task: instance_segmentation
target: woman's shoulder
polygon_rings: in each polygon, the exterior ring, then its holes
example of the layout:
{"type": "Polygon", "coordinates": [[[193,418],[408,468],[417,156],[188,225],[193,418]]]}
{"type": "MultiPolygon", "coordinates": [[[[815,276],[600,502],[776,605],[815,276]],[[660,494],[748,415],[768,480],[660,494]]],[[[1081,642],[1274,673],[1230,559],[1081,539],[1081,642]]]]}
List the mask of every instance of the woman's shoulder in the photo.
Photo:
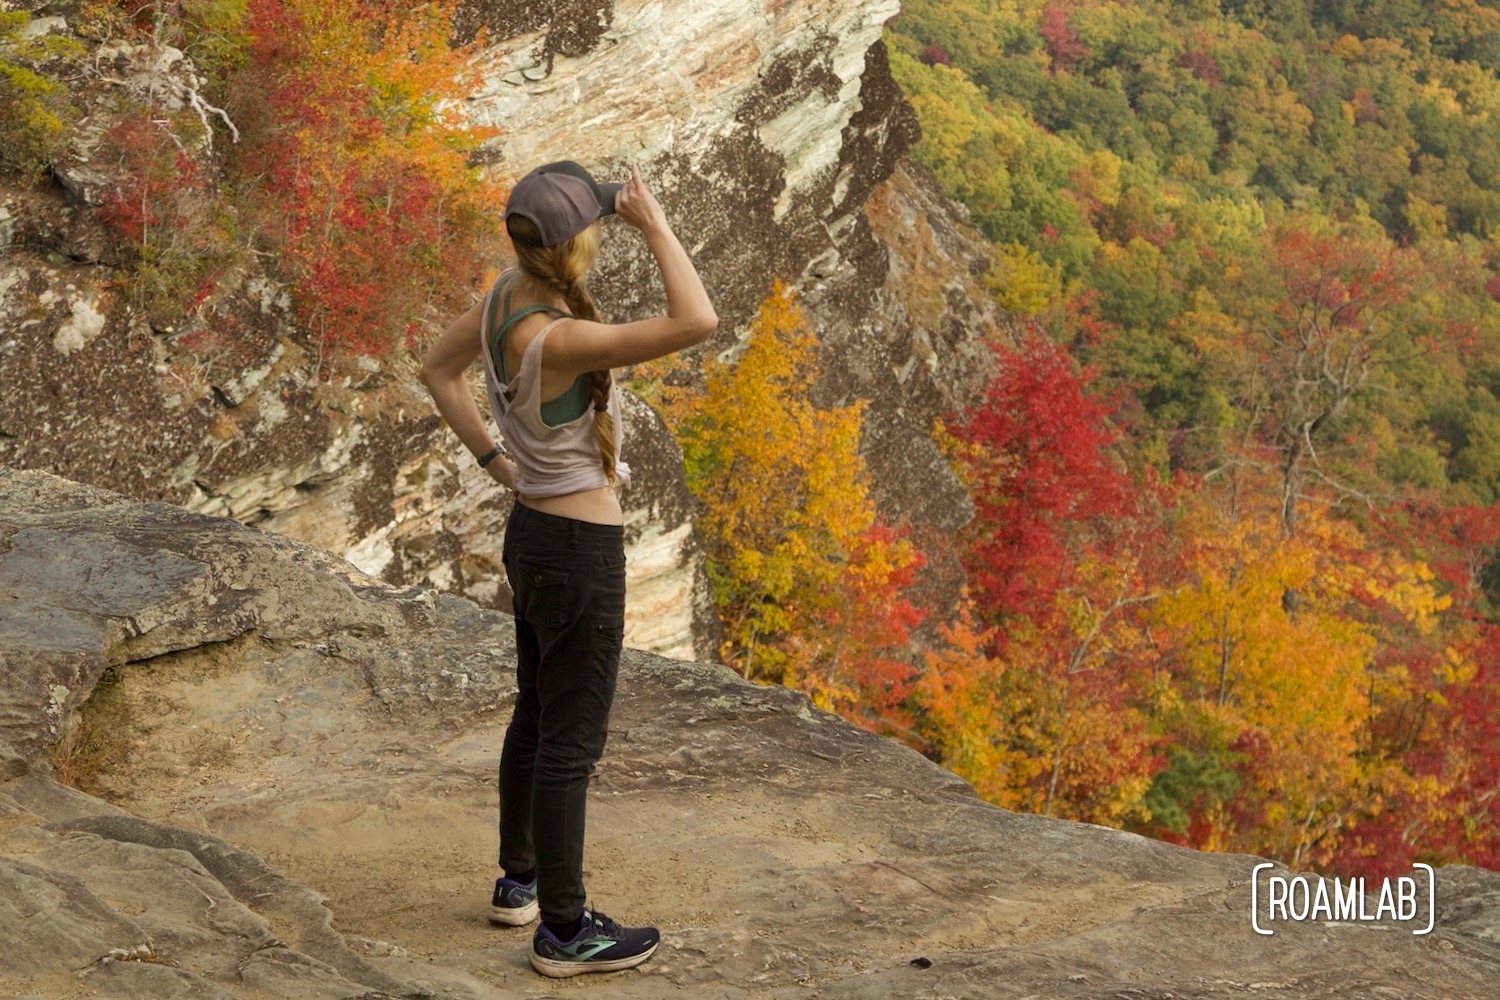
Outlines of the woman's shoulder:
{"type": "Polygon", "coordinates": [[[513,325],[508,336],[507,353],[517,361],[515,369],[517,376],[533,363],[540,369],[550,371],[556,360],[552,352],[545,349],[548,337],[559,325],[573,318],[566,315],[558,316],[544,313],[535,313],[521,319],[513,325]]]}

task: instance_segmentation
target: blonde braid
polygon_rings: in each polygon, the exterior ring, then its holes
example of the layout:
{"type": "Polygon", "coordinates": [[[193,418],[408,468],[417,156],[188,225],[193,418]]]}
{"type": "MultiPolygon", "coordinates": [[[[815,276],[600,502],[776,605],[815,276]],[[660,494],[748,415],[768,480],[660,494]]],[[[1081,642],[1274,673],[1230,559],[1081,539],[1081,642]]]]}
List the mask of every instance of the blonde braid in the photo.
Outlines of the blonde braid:
{"type": "Polygon", "coordinates": [[[608,483],[612,486],[618,484],[615,467],[617,458],[614,419],[607,409],[608,401],[612,385],[612,373],[608,370],[599,370],[590,373],[591,393],[595,410],[593,436],[601,454],[601,461],[608,483]]]}
{"type": "MultiPolygon", "coordinates": [[[[608,482],[612,486],[616,485],[616,467],[617,455],[614,419],[607,410],[612,384],[612,372],[607,369],[590,372],[590,384],[594,415],[593,436],[601,455],[601,463],[608,482]]],[[[596,305],[583,280],[583,275],[579,274],[573,281],[560,286],[548,283],[563,295],[573,315],[578,318],[599,322],[599,315],[596,305]]]]}
{"type": "MultiPolygon", "coordinates": [[[[585,282],[585,277],[597,254],[600,234],[597,223],[557,247],[545,248],[528,247],[519,242],[514,244],[521,269],[562,296],[574,317],[595,322],[600,322],[600,315],[585,282]]],[[[617,454],[614,419],[607,409],[613,382],[611,370],[590,371],[591,397],[594,409],[593,436],[601,455],[601,463],[609,485],[615,486],[617,454]]],[[[523,237],[532,236],[529,220],[514,217],[508,221],[513,231],[518,229],[523,237]]]]}

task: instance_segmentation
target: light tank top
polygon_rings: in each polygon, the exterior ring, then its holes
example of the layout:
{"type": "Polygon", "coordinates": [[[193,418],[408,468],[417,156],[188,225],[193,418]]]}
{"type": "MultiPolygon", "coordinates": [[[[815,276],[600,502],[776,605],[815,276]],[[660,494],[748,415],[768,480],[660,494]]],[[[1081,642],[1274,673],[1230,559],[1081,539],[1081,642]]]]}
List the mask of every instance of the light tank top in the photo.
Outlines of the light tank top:
{"type": "MultiPolygon", "coordinates": [[[[488,401],[496,423],[518,469],[517,492],[524,497],[543,498],[602,488],[609,485],[593,434],[594,416],[592,405],[574,419],[553,427],[543,419],[541,393],[542,349],[547,336],[566,316],[547,324],[526,346],[518,369],[508,383],[501,381],[495,355],[504,356],[503,335],[492,352],[490,339],[500,286],[509,272],[500,276],[485,298],[480,327],[488,401]]],[[[613,419],[616,454],[622,454],[623,429],[617,385],[611,384],[606,410],[613,419]]],[[[630,483],[630,467],[618,456],[614,470],[622,488],[630,483]]]]}

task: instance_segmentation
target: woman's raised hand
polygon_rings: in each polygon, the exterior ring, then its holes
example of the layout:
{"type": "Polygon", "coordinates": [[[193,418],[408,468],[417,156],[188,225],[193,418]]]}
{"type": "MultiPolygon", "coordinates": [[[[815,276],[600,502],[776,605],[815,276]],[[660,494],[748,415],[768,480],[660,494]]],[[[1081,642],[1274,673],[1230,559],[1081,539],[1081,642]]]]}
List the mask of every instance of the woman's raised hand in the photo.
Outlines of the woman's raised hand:
{"type": "Polygon", "coordinates": [[[704,343],[717,327],[718,319],[701,280],[684,248],[668,223],[660,204],[642,179],[638,168],[632,167],[629,181],[622,185],[616,195],[616,212],[627,224],[640,231],[659,270],[666,299],[666,315],[620,324],[577,322],[562,324],[548,344],[547,352],[569,373],[632,366],[704,343]]]}
{"type": "Polygon", "coordinates": [[[620,188],[616,198],[616,213],[628,224],[644,233],[667,226],[664,212],[654,195],[641,177],[638,167],[632,166],[630,179],[620,188]]]}

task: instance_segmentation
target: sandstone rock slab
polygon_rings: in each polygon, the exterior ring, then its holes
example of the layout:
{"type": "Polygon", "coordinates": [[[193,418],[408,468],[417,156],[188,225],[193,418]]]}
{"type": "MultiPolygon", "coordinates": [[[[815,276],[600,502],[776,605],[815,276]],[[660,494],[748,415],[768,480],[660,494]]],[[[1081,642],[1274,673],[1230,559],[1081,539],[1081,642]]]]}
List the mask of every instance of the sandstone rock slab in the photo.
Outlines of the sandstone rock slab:
{"type": "MultiPolygon", "coordinates": [[[[0,618],[30,615],[0,652],[4,737],[30,770],[0,786],[0,929],[30,945],[0,968],[0,993],[49,996],[318,997],[450,995],[503,1000],[554,992],[525,963],[529,929],[494,929],[485,921],[495,856],[495,765],[513,689],[510,620],[461,600],[371,583],[327,555],[226,522],[86,490],[36,473],[0,473],[0,618]],[[22,534],[40,527],[85,538],[50,577],[22,534]],[[52,714],[27,699],[37,686],[67,688],[52,714]],[[82,792],[54,781],[69,759],[82,792]],[[200,618],[222,605],[234,611],[208,628],[200,618]],[[72,617],[34,613],[55,603],[72,617]],[[122,624],[155,622],[144,634],[122,624]]],[[[603,911],[663,927],[664,946],[647,966],[580,987],[623,998],[1124,997],[1493,997],[1500,966],[1493,915],[1500,874],[1440,868],[1441,902],[1435,932],[1419,938],[1402,927],[1309,921],[1257,936],[1249,912],[1254,857],[1202,854],[1108,829],[1006,812],[978,800],[966,784],[914,753],[817,710],[796,692],[746,683],[724,668],[626,651],[607,752],[591,792],[585,881],[603,911]]]]}

